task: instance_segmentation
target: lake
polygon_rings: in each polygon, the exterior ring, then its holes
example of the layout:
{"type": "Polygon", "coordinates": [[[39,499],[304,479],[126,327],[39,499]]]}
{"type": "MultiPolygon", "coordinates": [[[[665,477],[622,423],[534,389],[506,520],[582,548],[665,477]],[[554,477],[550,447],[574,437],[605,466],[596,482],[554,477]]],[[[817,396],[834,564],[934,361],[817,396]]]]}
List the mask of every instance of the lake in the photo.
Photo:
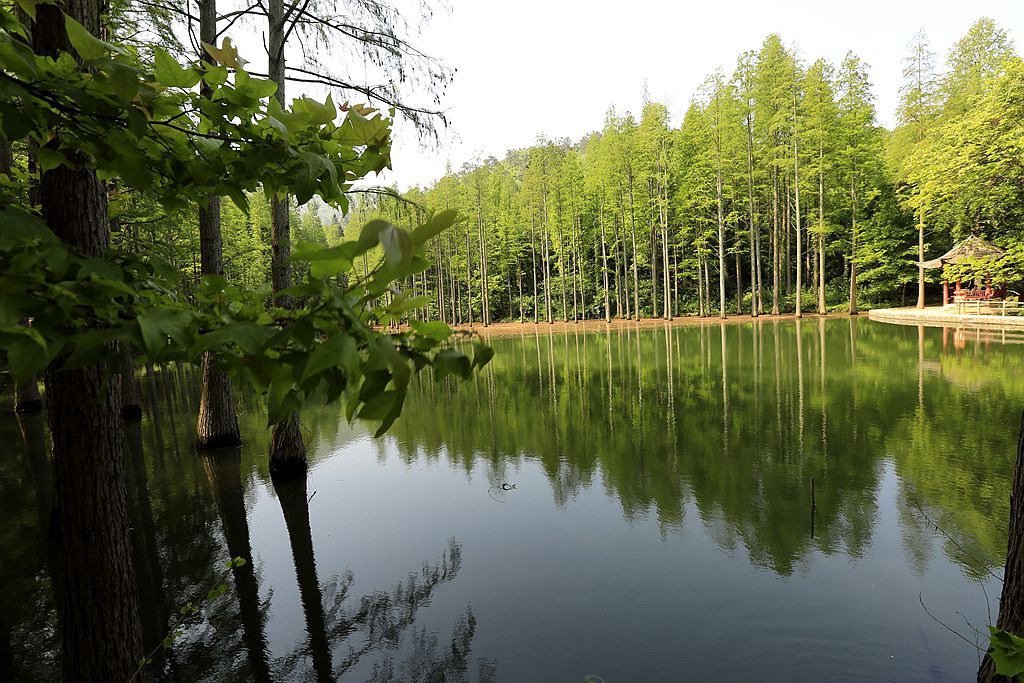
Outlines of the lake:
{"type": "MultiPolygon", "coordinates": [[[[150,675],[171,680],[356,680],[661,681],[971,681],[998,602],[1016,438],[1024,396],[1024,337],[1009,333],[895,326],[837,316],[827,320],[771,321],[494,338],[495,359],[476,379],[463,384],[420,377],[390,435],[373,440],[371,425],[345,423],[343,407],[312,407],[302,414],[311,465],[307,480],[275,486],[267,471],[268,435],[260,402],[240,391],[243,448],[197,456],[191,444],[199,374],[186,367],[158,368],[142,377],[145,419],[127,430],[126,469],[135,559],[147,650],[175,628],[185,603],[200,600],[202,609],[184,622],[171,652],[158,651],[150,675]],[[224,567],[233,556],[251,559],[243,567],[224,567]],[[225,594],[204,601],[207,592],[222,584],[225,594]]],[[[57,672],[57,549],[47,539],[51,493],[44,418],[12,414],[8,386],[0,417],[0,507],[5,523],[0,534],[0,680],[52,679],[57,672]]]]}

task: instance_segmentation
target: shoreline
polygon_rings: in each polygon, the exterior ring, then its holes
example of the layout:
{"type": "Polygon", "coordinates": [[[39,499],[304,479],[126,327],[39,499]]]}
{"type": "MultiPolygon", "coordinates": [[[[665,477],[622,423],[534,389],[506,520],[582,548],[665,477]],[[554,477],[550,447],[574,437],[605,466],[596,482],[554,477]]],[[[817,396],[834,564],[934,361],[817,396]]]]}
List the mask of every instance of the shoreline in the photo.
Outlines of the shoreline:
{"type": "MultiPolygon", "coordinates": [[[[753,317],[748,314],[730,315],[723,319],[716,315],[703,317],[693,316],[682,316],[668,320],[661,318],[643,318],[639,320],[614,318],[609,322],[599,319],[581,320],[577,322],[556,320],[550,323],[544,322],[498,322],[485,326],[478,323],[471,326],[467,324],[450,325],[455,332],[472,332],[481,337],[512,336],[530,334],[553,334],[569,332],[596,332],[614,330],[656,329],[669,326],[680,327],[725,324],[736,324],[767,321],[791,321],[796,319],[793,313],[774,315],[767,314],[753,317]]],[[[816,313],[804,313],[801,319],[851,318],[846,312],[835,312],[822,317],[816,313]]],[[[863,311],[858,317],[867,318],[867,311],[863,311]]]]}

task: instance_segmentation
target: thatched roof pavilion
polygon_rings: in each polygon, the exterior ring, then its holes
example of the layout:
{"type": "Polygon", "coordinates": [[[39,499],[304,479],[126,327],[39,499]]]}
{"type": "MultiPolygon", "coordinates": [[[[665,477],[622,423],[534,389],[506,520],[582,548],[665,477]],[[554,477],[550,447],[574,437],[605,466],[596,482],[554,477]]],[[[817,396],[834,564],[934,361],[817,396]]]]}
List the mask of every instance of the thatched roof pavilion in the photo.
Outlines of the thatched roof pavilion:
{"type": "Polygon", "coordinates": [[[978,260],[989,260],[1001,257],[1005,253],[1004,249],[987,242],[972,234],[938,258],[916,263],[921,267],[927,269],[941,268],[948,264],[954,264],[967,261],[978,260]]]}
{"type": "MultiPolygon", "coordinates": [[[[1005,250],[982,239],[972,234],[944,254],[935,259],[916,262],[919,267],[927,269],[943,268],[948,265],[974,261],[988,261],[1000,258],[1005,254],[1005,250]]],[[[949,278],[943,277],[943,305],[949,304],[949,278]]],[[[957,281],[957,294],[960,290],[960,281],[957,281]]],[[[989,292],[990,295],[997,292],[989,292]]]]}

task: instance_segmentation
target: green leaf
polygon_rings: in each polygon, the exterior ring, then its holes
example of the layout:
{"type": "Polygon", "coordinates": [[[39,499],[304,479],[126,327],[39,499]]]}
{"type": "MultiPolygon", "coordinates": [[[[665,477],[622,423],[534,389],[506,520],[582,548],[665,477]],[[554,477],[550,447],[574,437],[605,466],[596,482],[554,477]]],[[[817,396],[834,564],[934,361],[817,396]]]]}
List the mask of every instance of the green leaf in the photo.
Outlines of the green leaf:
{"type": "Polygon", "coordinates": [[[191,320],[191,316],[183,311],[166,308],[153,308],[140,313],[137,317],[136,321],[148,354],[157,356],[162,353],[172,339],[179,343],[187,341],[187,328],[191,320]]]}
{"type": "Polygon", "coordinates": [[[417,246],[420,246],[450,227],[454,224],[458,215],[457,210],[443,210],[434,214],[423,224],[414,229],[411,235],[413,243],[417,246]]]}
{"type": "Polygon", "coordinates": [[[438,342],[446,340],[452,334],[452,330],[446,323],[439,321],[425,321],[411,320],[410,325],[412,329],[416,334],[438,342]]]}
{"type": "Polygon", "coordinates": [[[36,19],[36,7],[41,4],[45,4],[51,0],[17,0],[18,5],[34,22],[36,19]]]}
{"type": "Polygon", "coordinates": [[[398,392],[394,390],[388,390],[377,394],[368,399],[360,410],[358,415],[361,419],[374,420],[383,420],[392,410],[395,402],[398,396],[398,392]]]}
{"type": "Polygon", "coordinates": [[[95,37],[81,24],[71,17],[65,14],[65,25],[69,40],[73,48],[84,60],[89,61],[100,59],[106,55],[108,51],[113,51],[113,46],[95,37]]]}
{"type": "Polygon", "coordinates": [[[64,154],[49,147],[40,147],[35,150],[42,171],[46,172],[63,165],[64,167],[72,168],[71,164],[64,154]]]}
{"type": "Polygon", "coordinates": [[[154,48],[154,65],[155,75],[161,84],[170,87],[190,89],[199,83],[201,75],[197,70],[183,67],[167,52],[160,48],[154,48]]]}
{"type": "Polygon", "coordinates": [[[302,376],[302,380],[307,379],[341,363],[344,359],[353,357],[357,351],[355,342],[350,335],[341,332],[337,332],[322,343],[316,345],[305,365],[302,376]]]}
{"type": "Polygon", "coordinates": [[[245,64],[245,60],[239,58],[237,48],[234,47],[230,38],[225,38],[222,42],[222,46],[218,48],[207,43],[202,43],[205,50],[213,57],[216,62],[222,66],[237,70],[242,68],[245,64]]]}
{"type": "Polygon", "coordinates": [[[997,673],[1010,679],[1024,673],[1024,639],[1001,629],[990,627],[990,655],[995,665],[997,673]]]}
{"type": "Polygon", "coordinates": [[[473,364],[477,369],[482,368],[494,357],[494,350],[491,348],[479,342],[473,342],[473,348],[474,352],[473,359],[473,364]]]}
{"type": "Polygon", "coordinates": [[[450,375],[461,379],[468,377],[472,369],[472,365],[468,357],[454,349],[442,349],[435,354],[432,363],[437,375],[437,379],[440,380],[450,375]]]}
{"type": "Polygon", "coordinates": [[[35,335],[26,334],[24,335],[4,335],[5,338],[0,338],[0,347],[7,351],[10,371],[15,381],[25,381],[32,377],[42,370],[50,363],[60,350],[61,345],[48,345],[35,335]]]}

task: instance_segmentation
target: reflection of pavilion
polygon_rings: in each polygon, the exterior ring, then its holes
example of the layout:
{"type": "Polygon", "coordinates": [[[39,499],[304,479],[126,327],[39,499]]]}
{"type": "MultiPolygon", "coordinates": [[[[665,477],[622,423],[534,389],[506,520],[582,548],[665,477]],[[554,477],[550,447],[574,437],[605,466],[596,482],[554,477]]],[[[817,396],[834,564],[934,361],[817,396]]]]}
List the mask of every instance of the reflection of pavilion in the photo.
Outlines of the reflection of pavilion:
{"type": "Polygon", "coordinates": [[[962,274],[951,275],[946,272],[946,266],[964,266],[975,265],[980,266],[999,260],[1005,254],[1005,250],[972,234],[938,258],[917,263],[921,268],[928,269],[942,268],[943,272],[943,306],[950,305],[949,287],[950,281],[955,277],[954,303],[958,314],[967,303],[977,303],[976,311],[980,313],[985,303],[996,301],[1006,301],[1005,283],[997,283],[994,287],[990,277],[975,277],[973,287],[965,287],[962,278],[962,274]]]}

